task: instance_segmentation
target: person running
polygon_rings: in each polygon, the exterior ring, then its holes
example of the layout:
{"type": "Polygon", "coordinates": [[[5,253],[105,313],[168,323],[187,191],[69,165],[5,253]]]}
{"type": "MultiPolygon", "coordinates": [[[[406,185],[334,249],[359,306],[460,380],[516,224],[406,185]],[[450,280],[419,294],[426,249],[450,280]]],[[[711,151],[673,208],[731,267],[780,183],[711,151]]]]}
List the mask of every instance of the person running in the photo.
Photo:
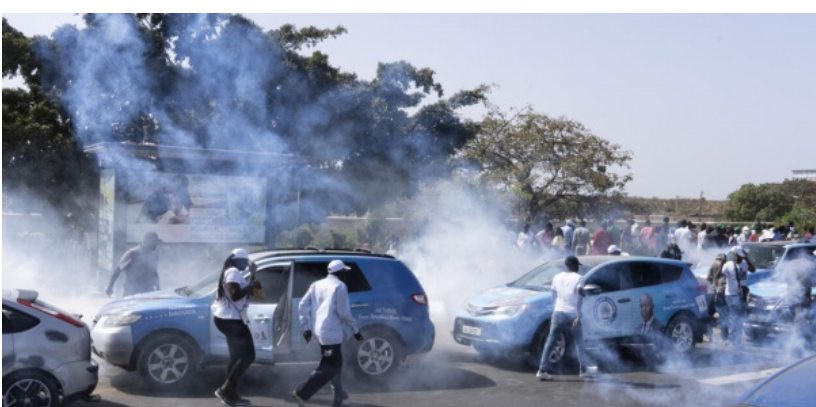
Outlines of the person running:
{"type": "Polygon", "coordinates": [[[547,371],[549,367],[550,355],[553,351],[556,344],[558,334],[562,333],[568,338],[572,338],[575,344],[581,377],[592,378],[597,371],[597,366],[584,366],[587,359],[584,349],[580,320],[581,316],[581,296],[577,290],[577,285],[581,277],[578,272],[581,265],[577,257],[570,255],[565,260],[566,271],[559,272],[553,279],[552,286],[552,294],[555,298],[555,304],[550,322],[550,331],[543,349],[538,371],[535,376],[541,381],[552,380],[552,376],[547,371]]]}
{"type": "Polygon", "coordinates": [[[328,265],[328,274],[325,278],[312,283],[299,305],[299,316],[303,332],[303,336],[308,344],[313,336],[317,339],[321,352],[321,359],[318,366],[311,374],[307,381],[298,386],[292,393],[294,399],[300,407],[303,407],[310,398],[327,383],[331,382],[334,395],[333,407],[345,406],[348,395],[342,388],[341,371],[343,362],[341,346],[344,339],[344,325],[350,328],[356,340],[362,341],[363,337],[351,312],[347,287],[344,281],[350,268],[340,260],[332,260],[328,265]]]}
{"type": "Polygon", "coordinates": [[[229,354],[229,362],[227,366],[227,376],[225,382],[214,393],[225,406],[244,406],[250,404],[249,400],[242,398],[237,391],[238,382],[245,372],[254,361],[256,356],[253,338],[248,326],[246,311],[251,293],[256,289],[261,288],[260,284],[254,277],[257,266],[249,261],[248,254],[244,249],[237,249],[233,250],[223,265],[213,306],[213,317],[215,326],[226,338],[229,354]],[[248,269],[251,277],[249,282],[244,278],[244,274],[248,269]]]}
{"type": "Polygon", "coordinates": [[[115,283],[120,274],[124,272],[125,280],[123,287],[123,297],[141,293],[161,290],[158,273],[158,260],[157,247],[161,241],[156,232],[147,232],[139,246],[132,248],[124,253],[110,279],[105,292],[108,296],[112,296],[115,283]]]}

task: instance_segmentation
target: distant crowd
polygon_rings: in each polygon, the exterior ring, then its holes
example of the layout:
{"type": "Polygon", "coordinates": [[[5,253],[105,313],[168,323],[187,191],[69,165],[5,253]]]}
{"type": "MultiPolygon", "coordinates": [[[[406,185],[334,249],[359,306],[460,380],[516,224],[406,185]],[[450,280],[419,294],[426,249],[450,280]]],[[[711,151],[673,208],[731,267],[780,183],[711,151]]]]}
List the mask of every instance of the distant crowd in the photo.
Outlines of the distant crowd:
{"type": "Polygon", "coordinates": [[[648,218],[641,224],[631,217],[620,227],[612,220],[602,220],[595,230],[590,230],[585,220],[567,220],[563,226],[555,227],[551,222],[547,222],[538,230],[533,230],[529,223],[524,225],[516,240],[516,245],[520,250],[540,251],[546,254],[605,255],[640,255],[690,260],[697,254],[712,249],[721,249],[740,245],[746,242],[785,240],[795,241],[812,239],[814,234],[813,226],[801,234],[792,221],[785,225],[764,225],[760,223],[736,227],[703,223],[699,228],[692,222],[682,219],[672,226],[668,217],[664,217],[661,223],[652,223],[648,218]]]}

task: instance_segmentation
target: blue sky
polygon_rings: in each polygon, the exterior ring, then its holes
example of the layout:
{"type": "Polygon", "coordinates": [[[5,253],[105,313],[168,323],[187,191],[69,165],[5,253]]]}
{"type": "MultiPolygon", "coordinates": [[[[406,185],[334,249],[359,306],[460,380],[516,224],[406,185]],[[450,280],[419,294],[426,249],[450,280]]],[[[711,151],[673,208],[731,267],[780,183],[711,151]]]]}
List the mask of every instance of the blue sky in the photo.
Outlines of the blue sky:
{"type": "MultiPolygon", "coordinates": [[[[635,179],[626,187],[630,195],[667,198],[679,197],[722,199],[745,183],[779,182],[792,176],[791,169],[816,169],[816,14],[245,14],[266,30],[288,23],[324,27],[345,26],[349,33],[318,46],[334,65],[370,80],[378,63],[405,60],[418,67],[431,67],[448,94],[483,84],[497,84],[489,98],[503,109],[531,105],[537,112],[578,120],[594,133],[634,152],[630,170],[635,179]]],[[[80,22],[80,18],[70,15],[4,14],[10,24],[28,35],[49,35],[59,24],[80,22]]],[[[476,119],[482,110],[473,108],[464,113],[476,119]]],[[[3,86],[14,86],[16,82],[3,79],[3,86]]]]}

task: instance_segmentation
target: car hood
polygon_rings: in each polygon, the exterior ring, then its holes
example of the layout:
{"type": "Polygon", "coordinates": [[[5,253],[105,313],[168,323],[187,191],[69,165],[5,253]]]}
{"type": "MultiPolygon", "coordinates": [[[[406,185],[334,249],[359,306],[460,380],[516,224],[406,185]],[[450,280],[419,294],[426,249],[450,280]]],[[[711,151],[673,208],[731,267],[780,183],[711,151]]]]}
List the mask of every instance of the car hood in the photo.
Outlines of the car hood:
{"type": "Polygon", "coordinates": [[[126,312],[131,312],[144,309],[146,304],[151,308],[156,308],[154,302],[162,301],[164,307],[168,303],[177,303],[183,301],[188,301],[191,299],[181,295],[171,290],[164,290],[138,294],[122,298],[111,302],[105,305],[100,309],[99,314],[108,314],[126,312]]]}
{"type": "Polygon", "coordinates": [[[552,301],[552,295],[551,291],[540,291],[504,286],[497,286],[474,295],[469,298],[467,305],[482,308],[495,307],[526,303],[531,303],[548,300],[552,301]]]}
{"type": "MultiPolygon", "coordinates": [[[[750,293],[759,296],[766,298],[780,298],[787,292],[787,285],[786,283],[773,280],[764,280],[750,286],[750,293]]],[[[814,288],[811,293],[812,295],[816,295],[816,288],[814,288]]]]}

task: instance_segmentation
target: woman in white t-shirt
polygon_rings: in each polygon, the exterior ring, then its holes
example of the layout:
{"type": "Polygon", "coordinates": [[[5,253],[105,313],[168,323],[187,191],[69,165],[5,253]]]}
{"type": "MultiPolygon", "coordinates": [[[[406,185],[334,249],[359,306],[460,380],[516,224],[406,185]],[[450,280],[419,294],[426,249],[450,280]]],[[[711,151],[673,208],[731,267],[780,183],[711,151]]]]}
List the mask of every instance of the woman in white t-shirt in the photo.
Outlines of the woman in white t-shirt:
{"type": "Polygon", "coordinates": [[[246,250],[238,248],[232,251],[229,257],[225,260],[218,286],[215,300],[212,307],[215,325],[226,337],[230,358],[227,368],[227,377],[223,385],[215,391],[215,395],[227,406],[244,406],[249,404],[249,400],[244,399],[239,396],[236,389],[238,380],[255,360],[254,342],[246,320],[245,312],[248,305],[248,298],[254,289],[261,288],[260,283],[253,278],[257,267],[254,263],[250,263],[246,250]],[[249,282],[243,277],[248,268],[251,277],[249,282]]]}

